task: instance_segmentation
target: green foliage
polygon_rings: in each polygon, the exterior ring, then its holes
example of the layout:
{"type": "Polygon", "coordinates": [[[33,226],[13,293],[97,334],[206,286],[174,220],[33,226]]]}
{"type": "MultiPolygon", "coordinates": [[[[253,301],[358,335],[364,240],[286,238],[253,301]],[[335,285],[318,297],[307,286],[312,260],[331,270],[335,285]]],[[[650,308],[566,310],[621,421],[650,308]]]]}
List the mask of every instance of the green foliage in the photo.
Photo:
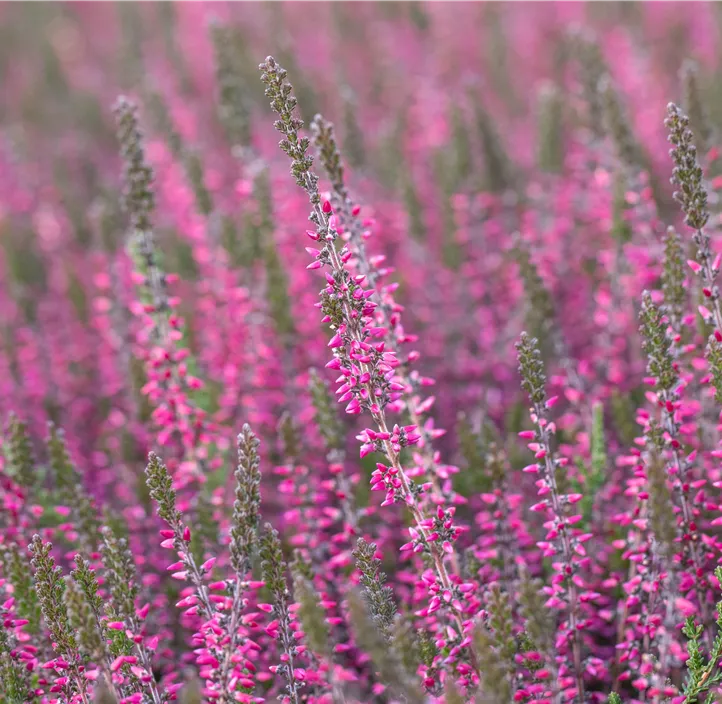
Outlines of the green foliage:
{"type": "Polygon", "coordinates": [[[363,538],[359,538],[353,554],[356,561],[356,566],[361,574],[360,581],[362,588],[362,593],[370,616],[385,641],[389,641],[391,636],[391,628],[396,612],[392,589],[385,585],[386,576],[381,570],[381,561],[375,557],[377,546],[373,543],[369,544],[363,538]]]}
{"type": "Polygon", "coordinates": [[[718,403],[722,403],[722,344],[713,335],[710,336],[706,350],[706,356],[712,376],[712,383],[715,389],[715,399],[718,403]]]}
{"type": "Polygon", "coordinates": [[[579,504],[579,510],[584,519],[584,524],[588,529],[593,513],[595,499],[607,480],[607,468],[608,464],[607,451],[604,423],[604,408],[602,403],[597,402],[592,405],[592,422],[590,436],[590,461],[588,465],[580,459],[577,464],[584,481],[571,480],[576,492],[582,493],[583,497],[579,504]]]}
{"type": "Polygon", "coordinates": [[[565,140],[564,123],[564,107],[561,90],[555,84],[545,84],[539,92],[537,104],[538,120],[537,135],[538,152],[537,161],[541,170],[550,173],[561,173],[564,163],[565,140]]]}
{"type": "MultiPolygon", "coordinates": [[[[548,340],[552,336],[555,317],[555,310],[552,296],[540,275],[529,248],[519,235],[515,235],[515,245],[513,253],[519,267],[519,273],[524,284],[525,302],[525,324],[530,335],[542,341],[548,340]]],[[[547,352],[545,347],[545,358],[547,352]]]]}
{"type": "Polygon", "coordinates": [[[298,616],[310,648],[316,653],[328,657],[332,657],[332,644],[329,638],[329,630],[324,609],[320,605],[320,598],[313,586],[312,582],[297,569],[293,573],[293,590],[295,600],[299,603],[298,616]]]}
{"type": "Polygon", "coordinates": [[[665,246],[665,251],[662,278],[662,289],[664,296],[664,309],[670,320],[670,324],[675,332],[679,333],[686,302],[686,291],[684,287],[685,274],[684,253],[681,238],[676,233],[673,227],[667,229],[664,242],[665,246]]]}
{"type": "Polygon", "coordinates": [[[702,97],[703,91],[700,85],[699,72],[699,67],[694,61],[688,60],[683,63],[681,71],[684,93],[684,107],[688,114],[691,129],[694,133],[695,141],[703,152],[707,151],[714,143],[714,130],[708,116],[705,103],[702,97]]]}
{"type": "Polygon", "coordinates": [[[260,517],[260,484],[261,480],[259,450],[259,441],[248,424],[244,424],[242,431],[237,437],[238,459],[238,466],[235,473],[236,485],[231,532],[231,564],[239,579],[243,578],[250,569],[256,549],[258,538],[257,534],[260,517]]]}
{"type": "Polygon", "coordinates": [[[59,653],[70,663],[75,663],[77,659],[78,645],[75,632],[71,626],[64,598],[66,587],[60,568],[55,565],[55,560],[51,555],[52,545],[42,540],[39,535],[35,535],[31,541],[30,548],[34,573],[34,581],[44,621],[59,653]]]}
{"type": "Polygon", "coordinates": [[[78,638],[78,644],[83,655],[93,662],[98,662],[105,656],[106,650],[105,636],[97,620],[91,603],[84,595],[83,588],[76,580],[65,578],[65,590],[64,599],[68,614],[69,622],[78,638]]]}
{"type": "Polygon", "coordinates": [[[604,113],[605,127],[614,145],[617,157],[622,164],[630,168],[638,168],[640,160],[637,142],[632,132],[630,123],[622,105],[621,99],[610,77],[606,75],[601,82],[602,101],[604,113]]]}
{"type": "Polygon", "coordinates": [[[251,141],[250,122],[250,107],[248,101],[248,90],[240,67],[244,58],[239,50],[242,45],[233,28],[215,22],[211,27],[211,37],[215,54],[216,81],[218,89],[217,105],[219,120],[231,145],[243,148],[248,147],[251,141]]]}
{"type": "Polygon", "coordinates": [[[287,599],[288,591],[285,574],[287,566],[283,558],[282,548],[278,532],[267,522],[260,543],[260,554],[262,561],[261,566],[266,588],[270,591],[276,601],[283,599],[287,599]]]}
{"type": "Polygon", "coordinates": [[[642,306],[639,314],[640,324],[640,329],[643,339],[642,347],[648,358],[647,369],[648,374],[656,379],[656,388],[664,392],[670,393],[678,381],[678,375],[671,352],[671,341],[667,333],[667,323],[662,312],[652,301],[651,294],[645,290],[642,299],[642,306]]]}
{"type": "Polygon", "coordinates": [[[627,200],[628,182],[627,174],[623,168],[616,168],[613,173],[612,194],[612,220],[611,235],[618,245],[623,245],[631,241],[633,235],[631,226],[625,214],[633,207],[627,200]]]}
{"type": "Polygon", "coordinates": [[[694,230],[702,230],[709,219],[709,211],[707,201],[707,196],[702,169],[698,162],[697,151],[693,142],[694,137],[689,127],[689,118],[674,104],[670,103],[667,110],[668,114],[665,124],[669,131],[668,140],[672,143],[673,149],[669,152],[675,164],[673,171],[672,183],[680,189],[673,194],[685,215],[685,223],[694,230]]]}
{"type": "Polygon", "coordinates": [[[545,403],[546,398],[544,366],[541,356],[538,340],[529,336],[524,331],[516,345],[519,370],[522,381],[521,385],[523,390],[527,392],[533,405],[540,406],[545,403]]]}
{"type": "Polygon", "coordinates": [[[180,525],[181,515],[176,506],[176,494],[171,477],[167,469],[158,456],[151,452],[149,456],[146,471],[146,481],[151,497],[156,504],[158,515],[171,526],[180,525]]]}
{"type": "Polygon", "coordinates": [[[30,438],[28,431],[27,424],[19,419],[15,414],[11,414],[9,420],[7,438],[4,449],[7,462],[7,472],[19,485],[26,489],[31,489],[37,485],[40,477],[38,472],[30,438]]]}
{"type": "MultiPolygon", "coordinates": [[[[133,556],[128,544],[127,538],[120,536],[106,525],[102,530],[102,541],[101,550],[105,572],[105,582],[110,595],[108,607],[118,619],[130,622],[135,619],[135,600],[139,592],[139,581],[133,556]]],[[[97,600],[93,601],[95,593],[92,580],[87,577],[81,583],[85,590],[87,598],[91,601],[94,607],[100,608],[100,604],[97,600]]]]}
{"type": "Polygon", "coordinates": [[[335,399],[328,385],[315,369],[310,369],[309,389],[314,410],[314,420],[328,451],[342,451],[345,443],[344,429],[335,399]]]}
{"type": "Polygon", "coordinates": [[[482,103],[481,97],[476,94],[472,94],[471,98],[479,141],[481,145],[484,159],[482,190],[499,193],[509,190],[514,186],[515,177],[513,165],[503,146],[503,142],[492,118],[482,103]]]}

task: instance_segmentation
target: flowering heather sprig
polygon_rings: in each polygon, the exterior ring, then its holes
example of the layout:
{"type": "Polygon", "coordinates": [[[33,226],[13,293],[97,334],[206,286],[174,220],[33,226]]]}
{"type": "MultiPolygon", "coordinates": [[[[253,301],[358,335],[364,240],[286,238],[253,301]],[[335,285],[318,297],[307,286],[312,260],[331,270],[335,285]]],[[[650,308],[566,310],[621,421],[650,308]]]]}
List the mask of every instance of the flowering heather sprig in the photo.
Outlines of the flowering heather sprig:
{"type": "Polygon", "coordinates": [[[668,116],[664,123],[669,131],[668,139],[673,145],[670,154],[675,164],[671,182],[680,189],[673,194],[685,215],[685,223],[694,230],[693,241],[697,249],[695,261],[688,262],[693,271],[700,275],[703,285],[703,293],[712,306],[711,312],[703,306],[699,309],[705,320],[713,319],[718,339],[722,338],[722,310],[720,306],[720,294],[716,281],[720,266],[720,254],[713,258],[710,235],[704,230],[709,218],[707,194],[703,181],[703,173],[698,161],[692,132],[689,128],[689,118],[675,105],[671,103],[667,107],[668,116]]]}
{"type": "MultiPolygon", "coordinates": [[[[161,704],[168,700],[168,695],[156,682],[154,677],[151,650],[142,631],[142,622],[149,611],[147,606],[137,609],[135,603],[140,590],[139,578],[133,557],[126,538],[119,536],[108,526],[104,526],[101,530],[102,539],[101,550],[105,581],[110,597],[102,606],[108,621],[125,626],[123,630],[107,628],[107,624],[100,624],[110,638],[110,651],[114,658],[110,670],[122,668],[127,672],[129,668],[134,675],[135,691],[142,691],[149,694],[153,704],[161,704]],[[131,653],[134,649],[137,654],[137,661],[143,670],[135,666],[135,657],[131,653]]],[[[96,578],[92,571],[82,577],[84,591],[90,602],[94,599],[96,578]]]]}
{"type": "Polygon", "coordinates": [[[37,485],[39,477],[32,446],[28,432],[27,424],[19,419],[15,414],[11,414],[9,420],[7,438],[5,445],[5,453],[8,464],[8,474],[21,486],[27,490],[37,485]]]}
{"type": "MultiPolygon", "coordinates": [[[[341,157],[335,138],[333,124],[327,121],[320,115],[316,115],[311,126],[314,142],[319,159],[330,180],[332,188],[331,204],[337,221],[337,231],[348,243],[349,250],[353,255],[357,269],[370,288],[376,288],[383,275],[390,272],[388,268],[380,269],[376,262],[383,261],[383,257],[369,257],[366,250],[365,241],[370,234],[359,215],[360,207],[351,200],[345,181],[341,157]]],[[[431,498],[437,501],[453,498],[450,486],[442,488],[440,480],[448,478],[457,468],[448,466],[441,468],[433,446],[433,439],[443,434],[444,430],[428,428],[422,419],[423,411],[431,407],[433,397],[424,400],[419,397],[422,388],[433,384],[435,380],[421,376],[410,368],[418,356],[418,352],[412,351],[406,357],[405,361],[397,367],[393,383],[404,388],[399,398],[403,403],[410,423],[418,427],[423,439],[418,448],[426,480],[432,483],[431,498]]],[[[416,340],[415,336],[405,334],[401,321],[401,309],[392,296],[397,284],[382,286],[379,292],[379,301],[374,313],[378,322],[385,330],[383,341],[387,349],[400,357],[400,343],[416,340]]]]}
{"type": "Polygon", "coordinates": [[[182,516],[176,507],[176,494],[171,477],[166,467],[155,453],[150,452],[146,469],[146,481],[150,496],[156,504],[158,516],[169,525],[170,531],[162,531],[161,535],[164,539],[162,546],[176,550],[180,558],[180,571],[177,577],[183,579],[190,578],[197,591],[198,605],[208,620],[212,619],[215,611],[209,598],[208,588],[203,582],[203,574],[196,564],[190,548],[191,536],[190,528],[183,523],[182,516]]]}
{"type": "Polygon", "coordinates": [[[298,133],[304,123],[293,115],[296,101],[284,70],[270,57],[259,67],[272,108],[281,116],[274,124],[284,137],[279,146],[292,160],[291,171],[297,182],[306,192],[313,209],[309,219],[317,226],[312,239],[322,244],[323,250],[309,249],[314,259],[309,268],[331,267],[326,274],[327,285],[321,293],[321,308],[334,333],[328,345],[335,353],[327,367],[340,371],[339,402],[348,402],[346,413],[358,414],[366,410],[373,418],[376,428],[363,431],[358,438],[362,441],[362,456],[375,450],[384,453],[388,464],[379,463],[372,477],[372,488],[386,491],[385,505],[401,501],[410,508],[416,525],[409,530],[413,540],[402,549],[429,553],[437,575],[429,588],[430,604],[427,614],[445,606],[454,622],[452,656],[456,658],[468,649],[473,660],[473,652],[462,615],[464,595],[450,577],[445,564],[445,556],[454,554],[453,543],[458,536],[458,529],[453,523],[454,507],[447,509],[439,505],[434,517],[423,514],[420,498],[423,489],[412,482],[401,464],[401,448],[417,443],[420,438],[417,426],[388,428],[385,409],[387,405],[398,398],[402,387],[392,382],[398,362],[394,353],[386,349],[384,342],[372,343],[374,337],[387,334],[385,328],[374,325],[372,318],[376,304],[370,300],[375,290],[363,288],[364,276],[352,276],[345,266],[352,255],[346,246],[337,249],[338,233],[330,202],[322,202],[317,186],[318,178],[311,169],[312,159],[307,153],[310,141],[298,133]]]}
{"type": "Polygon", "coordinates": [[[579,702],[584,702],[584,686],[580,628],[581,624],[579,589],[582,583],[579,568],[582,557],[586,554],[583,545],[591,536],[587,534],[575,535],[572,527],[582,516],[567,516],[567,509],[582,499],[582,494],[564,494],[560,489],[557,477],[558,470],[567,464],[566,458],[558,458],[551,445],[557,428],[548,418],[548,411],[555,399],[548,399],[545,388],[546,379],[538,342],[523,332],[516,346],[522,386],[532,402],[531,415],[536,430],[522,432],[521,436],[530,440],[529,446],[538,461],[524,470],[541,476],[536,483],[539,497],[548,497],[533,506],[532,510],[548,514],[549,518],[545,525],[548,531],[544,542],[538,544],[545,554],[551,557],[559,556],[554,564],[556,572],[550,590],[551,596],[547,605],[566,611],[566,620],[561,636],[567,641],[572,652],[572,661],[568,666],[576,683],[576,694],[579,702]]]}
{"type": "Polygon", "coordinates": [[[704,571],[696,520],[692,503],[690,471],[695,453],[687,457],[682,457],[682,448],[678,437],[680,424],[675,412],[679,409],[681,388],[678,371],[671,352],[671,341],[667,333],[668,323],[661,311],[654,304],[649,293],[644,291],[640,315],[640,331],[643,337],[643,348],[648,360],[647,371],[655,386],[657,401],[662,413],[662,426],[671,464],[667,468],[678,498],[679,514],[678,518],[682,542],[683,568],[691,568],[699,607],[703,622],[707,623],[706,589],[704,585],[704,571]]]}
{"type": "Polygon", "coordinates": [[[262,571],[265,585],[271,594],[273,600],[271,613],[275,619],[267,626],[266,631],[278,641],[281,652],[281,663],[273,668],[274,672],[280,672],[286,681],[286,693],[291,704],[299,704],[301,700],[301,691],[305,677],[305,670],[298,666],[299,651],[296,644],[289,607],[291,597],[286,580],[287,565],[284,560],[278,533],[267,523],[260,541],[260,553],[262,560],[262,571]]]}
{"type": "Polygon", "coordinates": [[[656,422],[650,422],[644,434],[644,452],[630,483],[641,503],[634,513],[634,530],[629,533],[624,558],[629,560],[627,578],[623,585],[624,599],[619,603],[618,638],[616,672],[620,664],[624,664],[624,672],[617,678],[616,687],[622,681],[632,681],[635,688],[653,697],[661,693],[673,694],[675,690],[666,684],[662,673],[666,670],[674,626],[672,619],[674,608],[672,599],[674,594],[677,575],[668,573],[667,568],[677,551],[676,541],[678,532],[675,522],[669,520],[674,513],[667,477],[667,470],[662,456],[665,446],[663,431],[656,422]]]}
{"type": "Polygon", "coordinates": [[[68,612],[64,597],[66,587],[60,568],[55,565],[55,559],[51,556],[52,544],[43,541],[39,535],[35,535],[30,544],[29,549],[31,553],[35,587],[37,591],[44,621],[51,635],[54,649],[58,655],[52,662],[51,667],[69,673],[57,679],[51,690],[62,692],[68,701],[75,696],[79,696],[83,704],[88,704],[88,683],[83,673],[85,664],[80,653],[77,640],[70,623],[68,612]]]}
{"type": "Polygon", "coordinates": [[[174,457],[172,467],[181,471],[184,484],[206,467],[207,449],[199,446],[209,442],[209,426],[202,411],[196,407],[191,398],[193,391],[203,387],[201,380],[189,374],[189,349],[176,346],[182,335],[183,321],[173,308],[179,301],[168,295],[168,279],[159,262],[153,227],[154,200],[153,171],[146,160],[143,138],[138,121],[136,105],[121,96],[115,109],[119,140],[124,163],[125,207],[130,217],[132,232],[131,248],[134,254],[136,271],[134,275],[141,296],[141,305],[133,307],[143,323],[143,329],[137,334],[148,379],[142,390],[153,406],[153,419],[158,432],[158,440],[161,447],[172,441],[180,444],[178,457],[174,457]]]}
{"type": "Polygon", "coordinates": [[[247,578],[258,547],[258,529],[260,518],[260,460],[258,450],[260,443],[248,424],[244,425],[237,439],[238,463],[235,473],[236,486],[230,534],[230,561],[235,574],[235,581],[227,583],[232,595],[230,614],[226,613],[221,617],[221,624],[228,632],[228,641],[223,644],[223,656],[219,669],[217,690],[220,694],[221,700],[224,700],[232,678],[250,690],[251,681],[248,669],[236,672],[236,652],[242,637],[239,631],[245,603],[244,598],[248,585],[247,578]]]}
{"type": "MultiPolygon", "coordinates": [[[[191,533],[176,506],[176,495],[171,478],[166,467],[154,453],[150,453],[146,473],[146,478],[151,498],[156,502],[158,514],[167,524],[170,530],[162,530],[161,535],[164,539],[160,546],[176,551],[179,561],[172,564],[169,569],[177,570],[170,575],[177,580],[190,581],[195,591],[176,604],[191,614],[199,614],[203,620],[195,639],[202,645],[197,651],[196,661],[205,680],[204,695],[223,704],[234,700],[246,703],[257,701],[249,692],[253,690],[253,681],[248,673],[245,659],[238,663],[235,659],[239,654],[233,651],[238,642],[243,595],[243,586],[238,575],[233,586],[233,598],[230,602],[230,614],[220,612],[215,606],[216,600],[210,593],[210,586],[205,583],[217,559],[212,557],[198,567],[191,549],[191,533]],[[224,634],[224,639],[218,639],[219,633],[224,634]]],[[[247,548],[236,539],[238,564],[243,568],[245,558],[242,551],[247,548]]],[[[250,445],[238,448],[252,452],[253,439],[251,434],[245,437],[250,445]]],[[[215,587],[228,588],[228,582],[212,583],[215,587]]],[[[249,486],[256,480],[251,478],[249,486]]],[[[243,533],[242,539],[249,537],[243,533]]]]}

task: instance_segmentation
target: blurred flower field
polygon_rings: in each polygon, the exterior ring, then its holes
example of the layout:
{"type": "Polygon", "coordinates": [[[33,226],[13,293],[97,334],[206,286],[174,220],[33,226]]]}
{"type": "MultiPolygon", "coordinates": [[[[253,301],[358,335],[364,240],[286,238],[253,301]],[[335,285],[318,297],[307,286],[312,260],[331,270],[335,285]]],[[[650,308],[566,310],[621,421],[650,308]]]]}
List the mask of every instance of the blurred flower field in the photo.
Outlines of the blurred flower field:
{"type": "Polygon", "coordinates": [[[722,307],[718,282],[722,259],[722,5],[702,2],[317,2],[154,2],[0,2],[0,704],[316,703],[320,704],[709,703],[722,700],[722,307]]]}

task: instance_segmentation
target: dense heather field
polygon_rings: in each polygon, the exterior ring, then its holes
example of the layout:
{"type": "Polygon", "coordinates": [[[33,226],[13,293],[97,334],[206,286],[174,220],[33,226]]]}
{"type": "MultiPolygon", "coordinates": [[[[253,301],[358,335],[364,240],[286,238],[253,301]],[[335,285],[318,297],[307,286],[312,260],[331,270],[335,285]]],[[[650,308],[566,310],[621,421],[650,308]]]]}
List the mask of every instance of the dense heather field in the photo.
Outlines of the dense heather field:
{"type": "Polygon", "coordinates": [[[300,702],[327,704],[696,703],[722,701],[722,479],[722,303],[717,283],[722,253],[722,5],[696,3],[428,3],[65,3],[0,4],[0,703],[117,704],[300,702]]]}

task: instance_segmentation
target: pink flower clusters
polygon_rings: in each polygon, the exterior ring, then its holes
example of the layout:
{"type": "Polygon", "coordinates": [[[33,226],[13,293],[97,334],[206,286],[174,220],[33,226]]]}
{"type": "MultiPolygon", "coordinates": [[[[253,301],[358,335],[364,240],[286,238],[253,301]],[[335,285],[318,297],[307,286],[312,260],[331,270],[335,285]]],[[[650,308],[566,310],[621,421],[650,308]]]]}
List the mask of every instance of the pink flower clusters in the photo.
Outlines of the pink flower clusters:
{"type": "Polygon", "coordinates": [[[714,3],[617,4],[602,12],[595,3],[123,4],[59,4],[31,11],[30,6],[0,6],[6,32],[0,140],[0,690],[1,704],[164,704],[169,701],[314,703],[689,704],[722,694],[717,606],[722,599],[722,371],[720,111],[720,16],[714,3]]]}

